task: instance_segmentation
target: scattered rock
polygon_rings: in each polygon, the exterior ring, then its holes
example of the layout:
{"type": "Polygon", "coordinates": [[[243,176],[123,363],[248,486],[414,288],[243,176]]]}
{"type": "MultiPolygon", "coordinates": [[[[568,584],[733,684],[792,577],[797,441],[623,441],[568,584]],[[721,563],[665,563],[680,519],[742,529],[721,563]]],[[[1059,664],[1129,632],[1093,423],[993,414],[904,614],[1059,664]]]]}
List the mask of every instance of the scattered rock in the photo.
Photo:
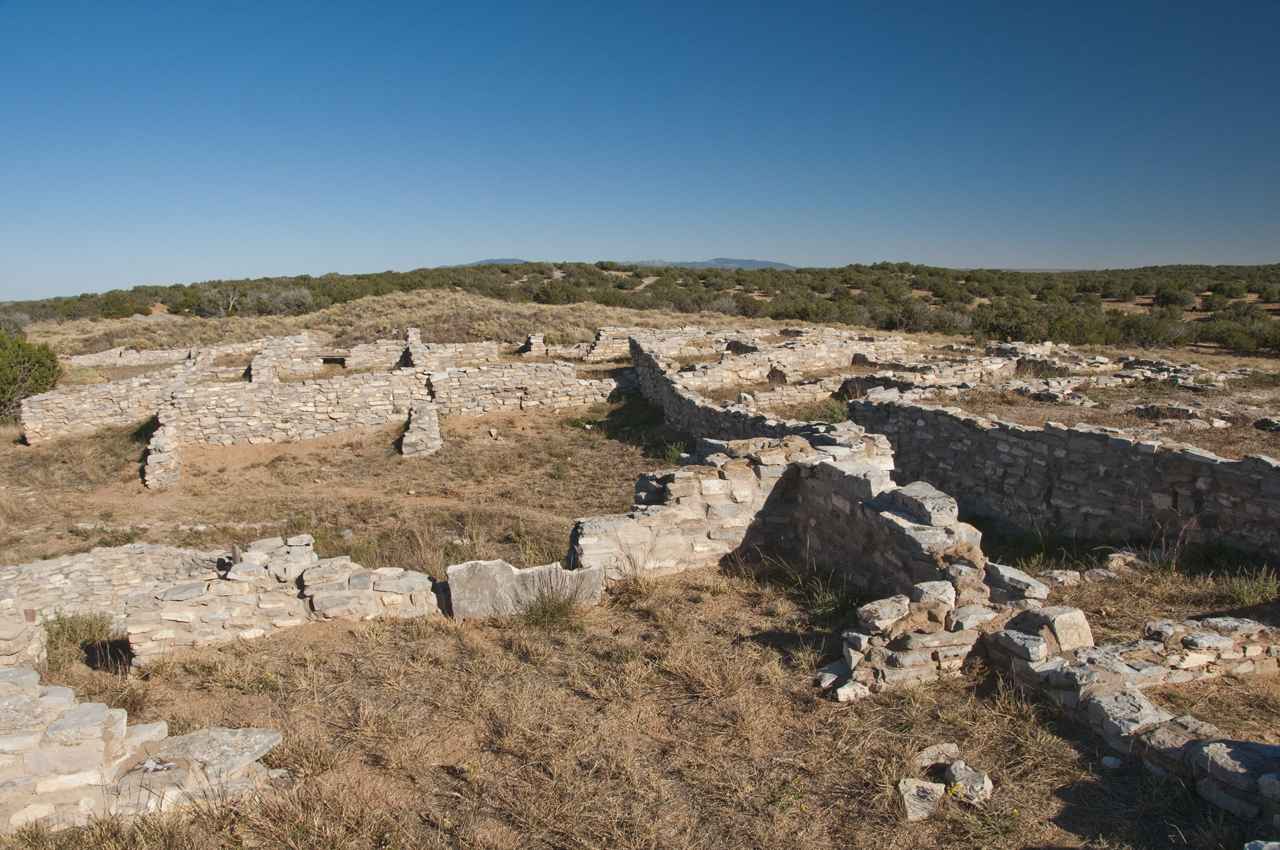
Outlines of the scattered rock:
{"type": "Polygon", "coordinates": [[[959,746],[954,743],[939,743],[931,746],[920,752],[915,759],[916,767],[921,770],[927,770],[936,765],[949,765],[953,762],[959,760],[959,746]]]}
{"type": "Polygon", "coordinates": [[[906,813],[906,819],[910,822],[918,822],[926,819],[946,794],[946,787],[942,784],[909,778],[899,781],[898,788],[906,813]]]}
{"type": "Polygon", "coordinates": [[[949,794],[964,802],[974,805],[983,803],[991,798],[993,791],[993,784],[988,774],[969,769],[964,761],[958,760],[948,765],[945,774],[949,794]]]}

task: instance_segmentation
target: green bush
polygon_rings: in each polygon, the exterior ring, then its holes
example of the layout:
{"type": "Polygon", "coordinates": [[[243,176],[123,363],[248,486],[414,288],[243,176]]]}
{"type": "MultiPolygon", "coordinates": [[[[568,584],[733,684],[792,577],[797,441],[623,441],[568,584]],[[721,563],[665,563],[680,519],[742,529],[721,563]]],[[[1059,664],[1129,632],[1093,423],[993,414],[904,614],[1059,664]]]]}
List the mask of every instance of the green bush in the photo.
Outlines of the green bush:
{"type": "Polygon", "coordinates": [[[16,415],[24,398],[51,390],[55,386],[61,370],[56,356],[47,344],[34,345],[21,338],[0,332],[0,417],[8,417],[16,415]]]}

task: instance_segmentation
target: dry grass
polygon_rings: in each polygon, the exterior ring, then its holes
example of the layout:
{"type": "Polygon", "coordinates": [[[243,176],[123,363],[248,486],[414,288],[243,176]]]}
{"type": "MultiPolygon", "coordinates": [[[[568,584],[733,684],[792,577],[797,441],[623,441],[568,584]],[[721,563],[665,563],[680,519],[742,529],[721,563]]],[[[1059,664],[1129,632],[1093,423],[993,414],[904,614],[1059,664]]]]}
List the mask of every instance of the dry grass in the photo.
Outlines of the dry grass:
{"type": "Polygon", "coordinates": [[[811,685],[812,661],[833,658],[838,629],[849,622],[849,608],[830,605],[836,583],[801,578],[802,570],[703,570],[614,589],[604,606],[582,612],[579,630],[532,628],[518,617],[457,624],[443,618],[369,625],[331,623],[298,630],[269,641],[204,651],[158,663],[137,679],[146,696],[132,705],[135,722],[164,719],[180,731],[210,724],[268,725],[285,730],[287,742],[267,760],[294,773],[295,787],[227,805],[49,836],[32,830],[0,848],[128,848],[645,847],[1125,847],[1216,846],[1195,838],[1206,833],[1243,841],[1239,825],[1219,818],[1183,787],[1157,784],[1137,769],[1102,775],[1093,768],[1102,753],[1091,738],[1020,698],[976,667],[967,677],[842,705],[821,697],[811,685]],[[918,750],[943,740],[957,742],[967,762],[992,774],[997,794],[978,810],[947,801],[928,822],[906,824],[894,790],[918,750]]]}
{"type": "Polygon", "coordinates": [[[57,383],[57,388],[62,389],[77,386],[104,384],[153,373],[169,368],[175,364],[162,364],[145,366],[114,366],[96,367],[76,366],[64,367],[57,383]]]}
{"type": "Polygon", "coordinates": [[[1163,687],[1149,693],[1155,701],[1177,715],[1189,714],[1214,724],[1233,739],[1256,741],[1280,745],[1280,673],[1260,676],[1238,678],[1229,676],[1188,684],[1163,687]]]}
{"type": "Polygon", "coordinates": [[[672,328],[693,324],[712,329],[746,326],[783,328],[785,323],[765,319],[744,320],[717,313],[672,313],[664,311],[637,311],[586,303],[563,305],[502,302],[460,292],[424,290],[364,298],[298,317],[251,317],[227,319],[180,318],[161,322],[141,322],[130,319],[36,323],[24,329],[32,342],[47,342],[60,354],[83,354],[123,345],[137,350],[205,346],[292,335],[307,329],[319,342],[341,347],[399,337],[408,326],[422,329],[424,341],[463,342],[491,339],[515,345],[532,332],[550,333],[559,344],[593,339],[598,326],[628,326],[672,328]]]}
{"type": "Polygon", "coordinates": [[[13,564],[87,549],[95,541],[68,531],[78,523],[149,526],[145,540],[199,548],[223,547],[286,531],[314,533],[325,554],[349,554],[369,566],[400,566],[431,571],[471,558],[502,557],[522,567],[563,559],[573,518],[622,511],[631,504],[635,477],[642,471],[668,466],[667,442],[633,404],[603,406],[586,417],[566,418],[573,410],[442,418],[445,448],[429,458],[405,458],[395,450],[401,426],[353,431],[301,443],[223,448],[184,447],[181,485],[161,494],[145,490],[138,475],[147,437],[145,429],[109,429],[94,435],[31,446],[0,442],[0,475],[11,489],[0,490],[0,562],[13,564]],[[179,524],[225,526],[210,532],[182,532],[179,524]],[[257,529],[224,527],[235,524],[275,524],[257,529]]]}

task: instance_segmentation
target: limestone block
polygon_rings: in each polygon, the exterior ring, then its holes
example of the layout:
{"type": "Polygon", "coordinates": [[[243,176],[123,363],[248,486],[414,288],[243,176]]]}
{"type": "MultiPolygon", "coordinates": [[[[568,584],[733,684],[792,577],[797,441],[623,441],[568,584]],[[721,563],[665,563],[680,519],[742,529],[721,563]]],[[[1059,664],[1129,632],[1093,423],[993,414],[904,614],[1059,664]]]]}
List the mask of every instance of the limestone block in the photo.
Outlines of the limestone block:
{"type": "Polygon", "coordinates": [[[423,573],[405,571],[396,575],[379,579],[370,586],[376,591],[389,593],[406,594],[419,592],[426,593],[432,592],[434,583],[430,576],[423,573]]]}
{"type": "Polygon", "coordinates": [[[964,605],[948,613],[946,621],[946,628],[952,631],[969,630],[974,629],[978,626],[993,619],[997,616],[996,612],[982,605],[964,605]]]}
{"type": "Polygon", "coordinates": [[[453,616],[457,618],[495,616],[524,611],[544,595],[573,599],[578,605],[598,605],[605,571],[600,567],[565,570],[557,563],[520,570],[501,560],[488,561],[472,561],[449,566],[447,572],[453,616]]]}
{"type": "Polygon", "coordinates": [[[1199,741],[1187,747],[1184,758],[1197,777],[1208,776],[1227,787],[1246,794],[1255,794],[1259,792],[1260,778],[1280,767],[1280,747],[1256,743],[1231,741],[1199,741]]]}
{"type": "Polygon", "coordinates": [[[280,743],[283,736],[277,731],[261,728],[232,729],[212,727],[182,736],[164,739],[157,748],[155,758],[160,761],[181,763],[198,767],[205,777],[211,781],[221,783],[233,778],[280,743]]]}
{"type": "Polygon", "coordinates": [[[959,760],[959,746],[954,743],[940,743],[929,747],[919,753],[914,761],[918,770],[927,770],[936,765],[949,765],[953,762],[959,760]]]}
{"type": "Polygon", "coordinates": [[[1077,649],[1095,646],[1090,626],[1083,612],[1078,609],[1058,606],[1038,609],[1028,612],[1027,617],[1030,624],[1050,629],[1062,652],[1069,652],[1077,649]]]}
{"type": "Polygon", "coordinates": [[[1014,630],[1007,629],[996,633],[993,637],[997,644],[1017,657],[1028,661],[1037,662],[1045,660],[1048,656],[1048,647],[1044,639],[1038,636],[1014,630]]]}
{"type": "Polygon", "coordinates": [[[105,704],[97,703],[83,703],[72,708],[56,719],[45,731],[45,742],[52,745],[68,745],[102,739],[110,718],[109,710],[105,704]]]}
{"type": "MultiPolygon", "coordinates": [[[[31,688],[38,685],[40,678],[39,674],[33,670],[18,668],[0,669],[0,683],[10,684],[18,688],[31,688]]],[[[0,704],[0,724],[4,722],[4,711],[3,704],[0,704]]],[[[1,724],[0,729],[7,728],[1,724]]]]}
{"type": "Polygon", "coordinates": [[[1213,804],[1237,816],[1250,821],[1259,814],[1259,807],[1233,795],[1211,777],[1207,776],[1196,782],[1196,790],[1199,795],[1213,804]]]}
{"type": "Polygon", "coordinates": [[[969,804],[977,805],[989,800],[993,792],[993,783],[988,775],[968,768],[964,761],[956,760],[947,766],[945,773],[949,794],[969,804]]]}
{"type": "Polygon", "coordinates": [[[839,702],[849,702],[864,698],[870,695],[871,691],[866,685],[855,680],[850,680],[836,689],[835,696],[839,702]]]}
{"type": "Polygon", "coordinates": [[[300,580],[304,588],[311,586],[340,582],[345,586],[346,580],[360,568],[345,558],[332,558],[318,561],[302,570],[300,580]]]}
{"type": "Polygon", "coordinates": [[[1229,651],[1235,648],[1235,643],[1229,638],[1204,632],[1192,632],[1181,639],[1182,645],[1188,649],[1199,650],[1207,650],[1215,652],[1229,651]]]}
{"type": "Polygon", "coordinates": [[[910,822],[924,821],[932,812],[945,795],[947,789],[942,784],[918,780],[913,778],[901,779],[897,786],[906,812],[906,819],[910,822]]]}
{"type": "Polygon", "coordinates": [[[155,599],[172,602],[183,601],[204,595],[208,590],[210,582],[202,581],[181,584],[156,593],[155,599]]]}
{"type": "Polygon", "coordinates": [[[910,599],[904,595],[899,595],[869,603],[859,608],[858,613],[859,621],[863,628],[874,634],[887,634],[898,621],[906,617],[910,611],[910,599]]]}
{"type": "Polygon", "coordinates": [[[932,581],[914,585],[911,592],[911,601],[918,603],[941,603],[949,610],[955,608],[956,598],[956,591],[954,585],[947,581],[932,581]]]}
{"type": "Polygon", "coordinates": [[[900,488],[888,491],[887,497],[892,503],[923,524],[938,527],[944,527],[955,523],[958,519],[958,507],[956,501],[924,481],[917,481],[900,488]]]}
{"type": "Polygon", "coordinates": [[[996,586],[1030,599],[1047,599],[1049,592],[1049,588],[1020,570],[988,561],[985,568],[988,581],[996,586]]]}
{"type": "Polygon", "coordinates": [[[1162,710],[1136,689],[1131,687],[1113,695],[1089,698],[1086,709],[1089,720],[1109,734],[1121,737],[1136,734],[1151,726],[1173,719],[1172,715],[1162,710]]]}
{"type": "Polygon", "coordinates": [[[37,823],[43,820],[53,818],[56,813],[55,805],[48,803],[32,803],[19,810],[9,817],[9,825],[15,828],[19,828],[37,823]]]}
{"type": "Polygon", "coordinates": [[[23,754],[23,767],[26,773],[38,777],[43,777],[53,774],[72,774],[97,770],[101,765],[104,757],[105,743],[101,740],[69,746],[43,747],[23,754]]]}

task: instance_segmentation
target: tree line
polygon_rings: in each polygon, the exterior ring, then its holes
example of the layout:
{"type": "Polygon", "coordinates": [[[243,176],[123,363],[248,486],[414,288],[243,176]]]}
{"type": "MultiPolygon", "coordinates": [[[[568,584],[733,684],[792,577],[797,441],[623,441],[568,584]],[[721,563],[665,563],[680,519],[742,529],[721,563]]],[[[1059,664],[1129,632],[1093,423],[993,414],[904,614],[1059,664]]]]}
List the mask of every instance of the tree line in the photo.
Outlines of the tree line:
{"type": "Polygon", "coordinates": [[[962,334],[980,341],[991,339],[1052,340],[1076,344],[1126,344],[1147,347],[1174,347],[1197,341],[1212,342],[1237,351],[1280,350],[1280,325],[1261,305],[1280,301],[1280,266],[1163,266],[1121,270],[1034,272],[983,269],[963,270],[890,262],[829,268],[736,270],[630,266],[612,262],[502,264],[366,274],[281,277],[140,287],[0,305],[0,330],[14,334],[31,321],[129,317],[161,302],[170,313],[210,317],[304,314],[363,297],[427,289],[459,290],[504,301],[562,304],[589,302],[641,310],[705,311],[789,321],[838,323],[899,331],[962,334]],[[1126,310],[1123,306],[1150,295],[1150,309],[1126,310]]]}

